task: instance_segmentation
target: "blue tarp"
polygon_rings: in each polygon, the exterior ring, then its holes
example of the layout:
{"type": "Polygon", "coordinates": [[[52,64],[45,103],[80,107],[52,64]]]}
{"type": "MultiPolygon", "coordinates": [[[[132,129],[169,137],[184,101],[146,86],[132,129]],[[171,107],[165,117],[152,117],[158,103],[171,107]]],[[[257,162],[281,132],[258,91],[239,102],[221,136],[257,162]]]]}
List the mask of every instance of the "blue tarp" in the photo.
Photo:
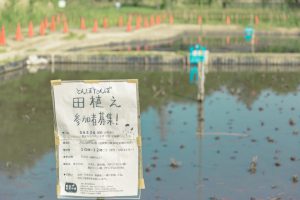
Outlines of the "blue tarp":
{"type": "Polygon", "coordinates": [[[206,47],[202,46],[198,44],[195,45],[191,46],[190,47],[189,52],[189,56],[190,64],[198,64],[200,62],[204,62],[205,58],[205,55],[206,47]]]}
{"type": "Polygon", "coordinates": [[[251,27],[246,27],[244,31],[244,38],[246,42],[250,42],[252,40],[254,33],[254,29],[251,27]]]}

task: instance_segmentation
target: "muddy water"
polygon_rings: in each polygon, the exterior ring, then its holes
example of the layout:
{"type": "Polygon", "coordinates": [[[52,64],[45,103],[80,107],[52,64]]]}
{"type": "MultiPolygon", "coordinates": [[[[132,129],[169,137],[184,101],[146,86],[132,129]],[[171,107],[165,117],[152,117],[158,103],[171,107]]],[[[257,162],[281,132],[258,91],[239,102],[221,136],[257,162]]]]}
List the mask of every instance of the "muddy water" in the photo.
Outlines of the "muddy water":
{"type": "Polygon", "coordinates": [[[137,40],[130,43],[112,43],[104,46],[100,46],[95,49],[101,50],[109,48],[114,50],[121,51],[125,50],[132,51],[185,51],[190,48],[188,47],[197,43],[205,46],[212,52],[218,53],[219,52],[243,52],[245,53],[254,51],[258,53],[258,52],[275,53],[295,53],[300,52],[300,45],[299,36],[291,36],[287,37],[283,35],[265,35],[259,34],[255,36],[254,43],[246,42],[242,32],[239,34],[228,34],[224,33],[214,34],[205,34],[194,32],[189,32],[167,41],[161,41],[153,42],[145,40],[137,40]]]}
{"type": "Polygon", "coordinates": [[[296,72],[267,73],[245,72],[236,73],[226,72],[210,72],[207,77],[205,102],[201,105],[196,102],[196,86],[188,84],[188,74],[184,72],[171,72],[153,71],[143,72],[134,70],[130,72],[100,71],[80,71],[65,71],[57,70],[54,74],[47,70],[32,74],[26,73],[12,80],[6,80],[0,83],[0,119],[1,123],[0,138],[0,199],[8,200],[29,199],[56,199],[55,182],[55,167],[52,110],[49,79],[95,79],[138,78],[140,82],[140,90],[142,122],[144,171],[146,189],[142,193],[142,199],[248,199],[252,197],[256,199],[270,199],[277,196],[283,199],[300,199],[300,183],[292,180],[293,175],[300,177],[300,73],[296,72]],[[253,156],[257,156],[257,166],[254,174],[248,171],[253,156]]]}

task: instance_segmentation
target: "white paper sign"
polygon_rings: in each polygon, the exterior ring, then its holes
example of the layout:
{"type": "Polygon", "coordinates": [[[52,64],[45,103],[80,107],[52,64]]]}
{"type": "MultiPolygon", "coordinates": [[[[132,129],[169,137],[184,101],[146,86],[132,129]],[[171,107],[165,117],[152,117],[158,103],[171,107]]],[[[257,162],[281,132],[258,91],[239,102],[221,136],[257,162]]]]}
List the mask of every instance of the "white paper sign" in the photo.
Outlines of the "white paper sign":
{"type": "Polygon", "coordinates": [[[140,133],[139,126],[139,107],[137,85],[137,80],[121,80],[117,81],[52,81],[52,93],[55,116],[56,153],[58,170],[57,179],[57,189],[58,197],[138,197],[139,193],[140,167],[138,138],[140,133]]]}

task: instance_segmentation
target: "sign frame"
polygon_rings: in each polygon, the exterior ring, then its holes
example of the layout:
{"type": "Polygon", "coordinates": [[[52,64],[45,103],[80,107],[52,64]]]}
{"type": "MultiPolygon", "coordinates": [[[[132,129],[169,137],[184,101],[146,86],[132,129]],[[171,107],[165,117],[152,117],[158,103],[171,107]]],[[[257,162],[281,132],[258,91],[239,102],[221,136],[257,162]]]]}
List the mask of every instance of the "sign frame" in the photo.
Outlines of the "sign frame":
{"type": "Polygon", "coordinates": [[[139,98],[139,94],[138,79],[119,79],[117,80],[51,80],[51,89],[53,108],[53,112],[54,118],[53,116],[54,130],[55,148],[56,170],[56,186],[57,198],[64,198],[62,199],[71,198],[75,199],[79,198],[92,199],[96,198],[115,199],[140,199],[141,195],[141,189],[145,189],[145,185],[143,175],[142,149],[142,143],[141,126],[140,107],[139,98]],[[62,84],[67,83],[73,83],[71,82],[90,84],[98,84],[102,82],[124,82],[131,83],[136,85],[136,89],[137,111],[137,116],[138,134],[136,139],[138,150],[138,196],[119,196],[103,197],[99,196],[95,197],[75,196],[69,195],[71,196],[62,196],[60,190],[61,192],[59,177],[59,146],[61,141],[59,137],[56,116],[55,101],[54,92],[54,88],[62,84]]]}

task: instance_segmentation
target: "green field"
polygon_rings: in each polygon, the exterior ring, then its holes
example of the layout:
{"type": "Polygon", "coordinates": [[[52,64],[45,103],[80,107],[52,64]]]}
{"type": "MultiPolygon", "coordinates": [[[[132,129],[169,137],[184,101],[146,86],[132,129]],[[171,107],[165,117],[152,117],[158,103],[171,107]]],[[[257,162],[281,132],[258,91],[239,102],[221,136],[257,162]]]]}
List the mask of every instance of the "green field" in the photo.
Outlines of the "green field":
{"type": "MultiPolygon", "coordinates": [[[[166,24],[171,13],[174,17],[175,23],[192,23],[196,24],[198,20],[198,16],[201,16],[203,24],[226,24],[226,16],[230,17],[231,24],[246,25],[253,25],[255,21],[255,16],[258,16],[259,22],[256,26],[257,28],[284,27],[290,28],[293,27],[300,27],[300,14],[299,9],[292,9],[287,6],[282,6],[272,7],[264,6],[252,7],[254,6],[243,7],[229,6],[225,9],[216,4],[209,5],[205,4],[178,4],[170,6],[165,5],[167,1],[152,1],[152,4],[143,4],[136,6],[133,3],[125,5],[118,11],[114,6],[113,1],[104,3],[100,3],[96,0],[76,0],[68,1],[68,6],[64,9],[57,8],[57,0],[24,0],[20,1],[15,0],[11,0],[2,9],[0,13],[1,25],[5,25],[6,32],[10,34],[15,32],[17,23],[21,23],[22,28],[27,28],[29,21],[33,21],[34,25],[38,27],[41,21],[46,18],[50,22],[52,15],[59,16],[66,15],[70,28],[79,28],[80,24],[80,17],[84,17],[88,27],[92,27],[94,19],[98,19],[100,26],[104,17],[107,17],[109,21],[109,26],[117,26],[119,16],[123,16],[125,25],[129,15],[133,15],[133,25],[135,22],[135,17],[139,15],[149,18],[152,15],[160,15],[166,24]],[[23,1],[27,3],[20,4],[23,1]]],[[[56,28],[62,30],[62,23],[56,28]]]]}

